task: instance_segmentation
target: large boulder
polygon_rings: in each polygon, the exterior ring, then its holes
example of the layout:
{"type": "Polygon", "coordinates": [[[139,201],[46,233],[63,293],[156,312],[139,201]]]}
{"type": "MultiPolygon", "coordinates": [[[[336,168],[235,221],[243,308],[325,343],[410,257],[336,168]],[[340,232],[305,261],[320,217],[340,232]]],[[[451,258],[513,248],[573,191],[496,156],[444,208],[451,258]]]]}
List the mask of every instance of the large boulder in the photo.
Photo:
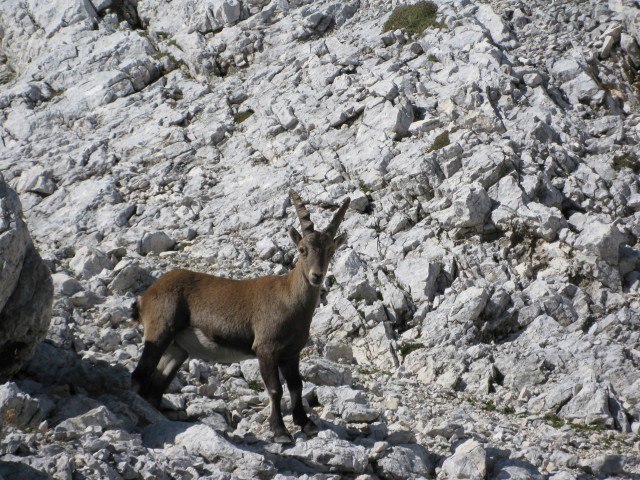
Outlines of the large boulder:
{"type": "Polygon", "coordinates": [[[34,246],[22,217],[22,207],[17,195],[0,176],[0,382],[4,382],[8,377],[18,371],[24,363],[31,358],[37,345],[44,337],[49,326],[52,310],[53,284],[50,273],[34,246]]]}

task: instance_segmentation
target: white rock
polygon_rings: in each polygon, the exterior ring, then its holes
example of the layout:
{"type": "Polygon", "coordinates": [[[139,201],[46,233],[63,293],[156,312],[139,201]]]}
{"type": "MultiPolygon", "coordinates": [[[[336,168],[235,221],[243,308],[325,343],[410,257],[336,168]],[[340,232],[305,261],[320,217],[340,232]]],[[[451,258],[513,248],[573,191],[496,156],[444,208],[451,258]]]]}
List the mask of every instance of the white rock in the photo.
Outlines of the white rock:
{"type": "Polygon", "coordinates": [[[453,322],[465,323],[472,322],[477,318],[484,309],[489,297],[489,293],[485,287],[469,287],[456,296],[454,306],[449,314],[449,320],[453,322]]]}
{"type": "Polygon", "coordinates": [[[368,463],[367,454],[365,448],[347,441],[334,438],[324,438],[320,435],[305,442],[300,442],[291,448],[285,450],[284,454],[298,459],[311,466],[322,471],[329,471],[333,469],[344,472],[363,473],[368,463]]]}
{"type": "Polygon", "coordinates": [[[172,249],[176,243],[165,231],[156,231],[154,232],[145,233],[142,237],[138,246],[138,252],[143,255],[150,253],[161,253],[172,249]]]}
{"type": "Polygon", "coordinates": [[[478,226],[483,224],[491,209],[491,200],[482,186],[478,182],[470,185],[466,185],[456,192],[452,202],[452,206],[445,210],[435,213],[434,217],[444,224],[451,227],[462,228],[478,226]]]}
{"type": "Polygon", "coordinates": [[[405,445],[397,445],[388,450],[382,458],[377,463],[385,478],[401,479],[421,477],[427,478],[434,474],[435,467],[426,448],[421,445],[415,444],[409,444],[405,445]]]}
{"type": "Polygon", "coordinates": [[[597,221],[590,221],[585,227],[576,240],[574,246],[578,249],[601,258],[611,265],[617,265],[619,261],[619,252],[620,248],[625,242],[625,238],[616,225],[612,224],[607,224],[597,221]]]}
{"type": "Polygon", "coordinates": [[[278,250],[277,245],[269,238],[265,238],[256,243],[256,252],[261,259],[266,260],[272,257],[278,250]]]}
{"type": "Polygon", "coordinates": [[[200,456],[212,463],[216,463],[223,470],[231,473],[235,472],[240,476],[252,475],[257,476],[272,475],[276,472],[271,464],[267,462],[262,455],[238,448],[210,427],[202,424],[189,424],[178,422],[161,422],[146,428],[143,433],[146,444],[156,448],[175,444],[191,454],[200,456]]]}
{"type": "Polygon", "coordinates": [[[75,272],[77,276],[87,279],[97,275],[105,269],[109,270],[113,269],[113,264],[107,255],[103,252],[95,248],[83,246],[79,248],[69,264],[70,268],[75,272]]]}
{"type": "Polygon", "coordinates": [[[369,205],[369,201],[366,194],[360,190],[356,190],[351,196],[350,208],[359,212],[365,212],[369,205]]]}
{"type": "Polygon", "coordinates": [[[317,385],[350,385],[352,382],[351,370],[344,366],[319,357],[310,357],[301,362],[300,371],[303,377],[308,381],[317,385]]]}
{"type": "Polygon", "coordinates": [[[60,272],[52,274],[52,278],[54,286],[54,291],[62,295],[67,296],[71,296],[83,289],[82,285],[75,279],[65,273],[60,272]]]}
{"type": "Polygon", "coordinates": [[[473,439],[469,439],[457,447],[455,453],[451,456],[446,458],[442,466],[442,474],[445,478],[458,479],[468,478],[469,479],[480,479],[485,478],[487,471],[487,454],[483,446],[477,441],[473,439]]]}
{"type": "Polygon", "coordinates": [[[424,258],[407,257],[399,262],[395,271],[396,278],[401,285],[410,292],[414,302],[431,301],[435,295],[436,291],[436,281],[440,271],[439,265],[424,258]]]}
{"type": "Polygon", "coordinates": [[[52,176],[52,172],[41,167],[36,166],[22,173],[16,185],[16,190],[21,193],[28,192],[33,192],[45,195],[50,195],[56,190],[56,184],[52,176]]]}

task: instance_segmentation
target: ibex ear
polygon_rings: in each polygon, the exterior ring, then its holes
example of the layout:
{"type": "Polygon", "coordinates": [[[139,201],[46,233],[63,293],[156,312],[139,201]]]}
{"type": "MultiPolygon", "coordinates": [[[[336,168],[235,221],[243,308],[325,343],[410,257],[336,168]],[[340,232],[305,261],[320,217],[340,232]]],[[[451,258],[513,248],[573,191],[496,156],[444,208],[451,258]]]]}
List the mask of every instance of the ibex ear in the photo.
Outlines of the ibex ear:
{"type": "Polygon", "coordinates": [[[334,247],[336,251],[346,242],[347,238],[347,233],[343,233],[335,238],[334,239],[334,247]]]}
{"type": "Polygon", "coordinates": [[[301,234],[300,234],[293,226],[289,228],[288,232],[290,237],[295,245],[298,246],[298,245],[302,238],[301,234]]]}

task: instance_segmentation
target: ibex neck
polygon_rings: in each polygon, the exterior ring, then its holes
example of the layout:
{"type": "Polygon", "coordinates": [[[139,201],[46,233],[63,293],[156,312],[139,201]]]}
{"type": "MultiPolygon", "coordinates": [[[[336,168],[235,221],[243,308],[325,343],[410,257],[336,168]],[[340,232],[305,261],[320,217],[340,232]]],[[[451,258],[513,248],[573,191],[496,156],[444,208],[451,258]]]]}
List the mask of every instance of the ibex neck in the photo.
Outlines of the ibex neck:
{"type": "Polygon", "coordinates": [[[311,285],[306,276],[300,263],[297,263],[293,270],[288,274],[289,287],[292,294],[292,299],[300,304],[304,304],[311,303],[315,308],[320,294],[320,287],[311,285]]]}

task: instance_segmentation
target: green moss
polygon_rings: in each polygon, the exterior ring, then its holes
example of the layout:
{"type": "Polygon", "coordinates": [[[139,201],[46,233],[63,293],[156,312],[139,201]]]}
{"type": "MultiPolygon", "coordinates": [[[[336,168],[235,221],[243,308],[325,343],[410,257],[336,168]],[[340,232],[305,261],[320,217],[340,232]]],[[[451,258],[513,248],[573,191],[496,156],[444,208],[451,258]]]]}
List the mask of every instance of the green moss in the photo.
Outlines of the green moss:
{"type": "Polygon", "coordinates": [[[255,113],[252,109],[248,109],[248,110],[242,112],[238,112],[238,113],[234,115],[234,121],[239,124],[242,123],[250,117],[255,113]]]}
{"type": "Polygon", "coordinates": [[[360,180],[359,182],[359,186],[362,191],[366,194],[369,194],[371,191],[371,189],[365,184],[363,180],[360,180]]]}
{"type": "Polygon", "coordinates": [[[565,425],[565,421],[561,418],[554,414],[547,414],[543,416],[543,420],[544,420],[551,424],[552,427],[556,428],[560,428],[565,425]]]}
{"type": "Polygon", "coordinates": [[[424,347],[424,345],[419,343],[405,343],[400,346],[400,347],[399,351],[403,357],[407,356],[408,354],[419,349],[425,348],[424,347]]]}
{"type": "Polygon", "coordinates": [[[511,406],[507,406],[503,408],[502,411],[505,414],[510,415],[515,413],[515,408],[514,408],[511,406]]]}
{"type": "Polygon", "coordinates": [[[596,424],[585,424],[573,423],[569,423],[569,426],[573,429],[578,432],[594,432],[605,431],[606,429],[604,426],[596,424]]]}
{"type": "Polygon", "coordinates": [[[260,382],[256,381],[252,381],[248,383],[250,389],[255,391],[260,392],[263,390],[263,386],[260,382]]]}
{"type": "Polygon", "coordinates": [[[483,407],[483,409],[487,411],[492,412],[497,410],[497,408],[493,401],[494,400],[488,400],[483,407]]]}
{"type": "Polygon", "coordinates": [[[430,153],[442,149],[450,144],[449,131],[446,130],[435,138],[434,142],[428,151],[430,153]]]}
{"type": "Polygon", "coordinates": [[[640,163],[628,152],[624,152],[613,158],[614,168],[615,170],[619,171],[624,168],[628,168],[632,170],[636,174],[640,173],[640,163]]]}
{"type": "Polygon", "coordinates": [[[427,57],[428,60],[433,63],[439,63],[439,59],[433,54],[429,54],[427,57]]]}
{"type": "Polygon", "coordinates": [[[436,21],[437,5],[430,1],[425,1],[410,5],[397,6],[383,26],[383,32],[400,29],[411,35],[416,35],[421,33],[426,29],[430,27],[437,26],[436,21]]]}

